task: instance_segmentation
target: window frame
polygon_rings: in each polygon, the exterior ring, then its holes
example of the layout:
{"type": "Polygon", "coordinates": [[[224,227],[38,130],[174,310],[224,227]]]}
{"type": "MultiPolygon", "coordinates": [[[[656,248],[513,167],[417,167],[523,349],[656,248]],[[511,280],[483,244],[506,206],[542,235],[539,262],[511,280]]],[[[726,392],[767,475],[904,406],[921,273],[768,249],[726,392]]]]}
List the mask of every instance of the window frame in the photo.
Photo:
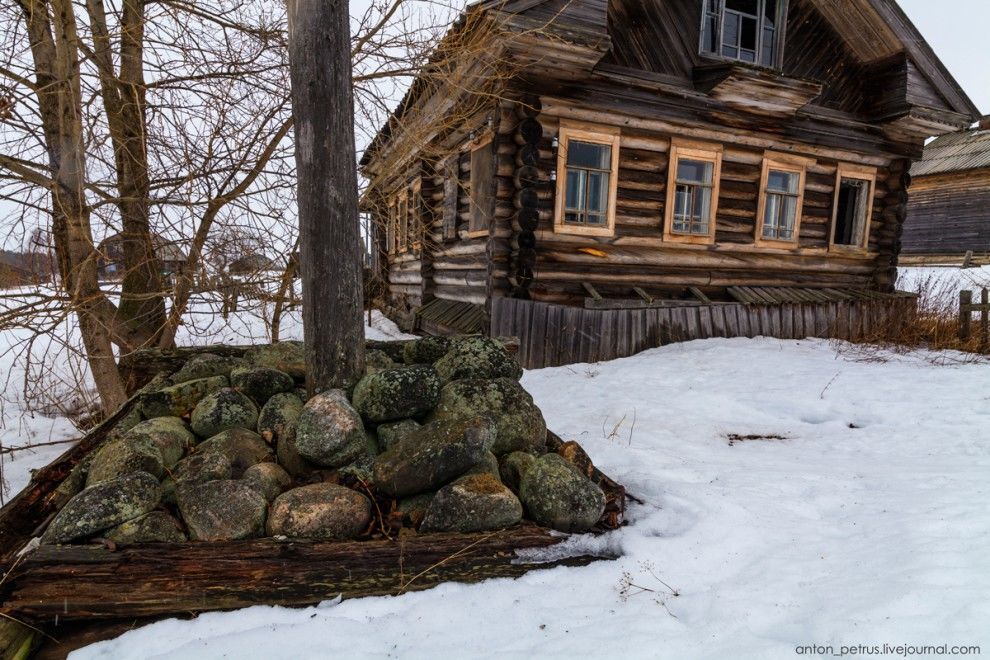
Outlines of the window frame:
{"type": "Polygon", "coordinates": [[[759,0],[760,5],[759,20],[757,24],[757,56],[755,62],[748,62],[744,60],[727,56],[722,54],[722,35],[724,30],[725,14],[725,0],[717,0],[718,5],[717,16],[717,52],[708,51],[705,47],[705,28],[707,17],[709,13],[707,6],[709,0],[701,0],[701,18],[698,45],[698,52],[701,57],[727,62],[739,63],[743,65],[774,69],[780,71],[783,67],[783,57],[786,39],[787,18],[789,14],[789,0],[778,0],[776,24],[774,38],[774,53],[773,62],[769,65],[762,64],[763,36],[764,29],[762,17],[766,14],[761,10],[766,0],[759,0]]]}
{"type": "Polygon", "coordinates": [[[408,206],[408,212],[410,219],[407,238],[407,243],[409,250],[416,252],[421,249],[425,226],[423,219],[423,213],[424,211],[421,192],[422,186],[422,182],[421,178],[417,178],[410,187],[410,202],[408,206]]]}
{"type": "Polygon", "coordinates": [[[840,162],[837,167],[833,200],[833,205],[829,235],[829,251],[864,254],[869,252],[870,232],[873,218],[876,192],[876,183],[878,171],[876,167],[840,162]],[[868,203],[868,211],[864,228],[863,245],[847,245],[835,243],[835,235],[837,227],[838,208],[842,179],[852,179],[869,182],[868,203]]]}
{"type": "Polygon", "coordinates": [[[473,238],[489,236],[489,226],[497,201],[494,189],[490,190],[491,196],[489,202],[491,208],[486,211],[475,201],[474,156],[476,152],[491,146],[492,170],[492,176],[489,185],[495,187],[497,174],[494,162],[496,155],[493,145],[494,134],[488,132],[486,135],[470,143],[469,148],[470,153],[469,160],[472,166],[468,178],[468,217],[467,238],[473,238]],[[487,213],[489,217],[485,218],[484,226],[480,228],[475,227],[475,209],[480,209],[480,213],[487,213]]]}
{"type": "Polygon", "coordinates": [[[396,235],[397,239],[398,253],[404,253],[409,250],[408,239],[409,221],[408,200],[408,189],[405,188],[398,194],[396,203],[397,209],[398,225],[396,235]]]}
{"type": "Polygon", "coordinates": [[[770,247],[788,249],[798,249],[800,245],[800,231],[803,212],[806,182],[807,168],[817,162],[813,159],[795,155],[776,152],[765,152],[762,167],[762,172],[760,182],[755,239],[755,244],[760,247],[770,247]],[[768,193],[767,188],[770,170],[788,173],[795,173],[799,175],[794,227],[794,237],[790,240],[763,237],[768,193]]]}
{"type": "Polygon", "coordinates": [[[662,240],[666,242],[702,245],[712,245],[715,241],[723,154],[725,149],[721,144],[671,139],[670,147],[665,205],[663,217],[662,240]],[[707,235],[683,233],[673,231],[678,165],[681,158],[713,163],[712,199],[710,205],[707,235]]]}
{"type": "Polygon", "coordinates": [[[396,199],[394,196],[389,200],[386,219],[386,253],[393,256],[396,252],[397,209],[396,199]]]}
{"type": "Polygon", "coordinates": [[[557,156],[554,228],[554,233],[590,236],[614,236],[618,183],[621,130],[617,127],[583,124],[561,121],[557,138],[557,156]],[[606,208],[606,226],[594,226],[570,224],[565,222],[567,163],[568,145],[572,140],[611,147],[610,175],[606,208]]]}

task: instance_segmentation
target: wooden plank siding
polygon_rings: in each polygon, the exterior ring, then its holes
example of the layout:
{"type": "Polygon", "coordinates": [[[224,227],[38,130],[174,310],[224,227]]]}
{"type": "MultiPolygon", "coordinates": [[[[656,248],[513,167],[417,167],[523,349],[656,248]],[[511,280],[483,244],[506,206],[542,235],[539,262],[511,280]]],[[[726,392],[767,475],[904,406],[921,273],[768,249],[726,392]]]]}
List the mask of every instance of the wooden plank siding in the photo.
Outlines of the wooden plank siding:
{"type": "Polygon", "coordinates": [[[976,255],[990,254],[990,167],[978,170],[955,172],[915,178],[910,189],[908,216],[904,229],[903,250],[904,255],[925,255],[960,256],[971,250],[976,255]]]}
{"type": "Polygon", "coordinates": [[[911,296],[891,299],[768,305],[749,305],[738,303],[626,310],[592,310],[543,302],[503,298],[495,300],[492,305],[491,334],[498,337],[513,337],[519,340],[518,360],[525,369],[534,369],[580,363],[592,363],[630,356],[639,352],[671,343],[716,337],[751,337],[762,336],[796,340],[811,337],[857,340],[883,329],[892,321],[913,314],[917,300],[911,296]]]}

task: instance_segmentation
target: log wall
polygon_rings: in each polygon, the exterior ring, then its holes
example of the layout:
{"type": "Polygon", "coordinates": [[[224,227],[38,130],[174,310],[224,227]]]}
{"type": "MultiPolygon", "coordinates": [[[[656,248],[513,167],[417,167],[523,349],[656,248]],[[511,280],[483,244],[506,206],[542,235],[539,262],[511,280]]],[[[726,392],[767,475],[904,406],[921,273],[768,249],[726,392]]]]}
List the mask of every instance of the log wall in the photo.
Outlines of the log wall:
{"type": "Polygon", "coordinates": [[[971,250],[976,254],[990,253],[990,168],[985,169],[916,178],[911,184],[908,217],[904,227],[903,249],[904,255],[962,255],[971,250]]]}
{"type": "Polygon", "coordinates": [[[786,339],[801,339],[811,337],[857,340],[885,329],[890,323],[913,313],[917,303],[912,297],[893,300],[771,305],[720,304],[625,310],[597,310],[507,298],[493,301],[490,335],[497,337],[517,337],[519,341],[518,360],[525,369],[534,369],[578,363],[592,363],[630,356],[642,351],[675,342],[718,337],[750,337],[765,336],[786,339]]]}

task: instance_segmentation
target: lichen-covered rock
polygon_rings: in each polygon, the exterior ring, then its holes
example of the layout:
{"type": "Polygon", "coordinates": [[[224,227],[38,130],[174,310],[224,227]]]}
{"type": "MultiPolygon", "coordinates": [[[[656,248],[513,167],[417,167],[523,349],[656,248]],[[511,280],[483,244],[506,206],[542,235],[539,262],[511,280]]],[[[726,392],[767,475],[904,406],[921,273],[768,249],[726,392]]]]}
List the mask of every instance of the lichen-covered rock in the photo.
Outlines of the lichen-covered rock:
{"type": "Polygon", "coordinates": [[[397,366],[395,362],[383,351],[375,350],[368,350],[365,356],[365,375],[386,369],[391,369],[397,366]]]}
{"type": "Polygon", "coordinates": [[[285,469],[273,462],[262,462],[245,469],[242,480],[263,495],[267,501],[271,502],[291,485],[292,479],[285,469]]]}
{"type": "Polygon", "coordinates": [[[124,439],[140,439],[145,440],[159,449],[163,460],[165,469],[170,470],[181,460],[187,451],[196,445],[197,440],[181,418],[175,417],[159,417],[140,422],[125,434],[124,439]]]}
{"type": "Polygon", "coordinates": [[[494,439],[494,424],[489,417],[477,417],[448,420],[439,420],[426,425],[415,431],[375,459],[374,470],[374,482],[382,492],[394,497],[404,497],[435,489],[454,478],[463,474],[483,460],[494,439]]]}
{"type": "Polygon", "coordinates": [[[136,472],[118,478],[98,483],[83,490],[69,501],[54,518],[42,537],[42,544],[60,544],[88,537],[150,512],[159,504],[160,489],[157,477],[144,472],[136,472]]]}
{"type": "Polygon", "coordinates": [[[450,349],[453,343],[450,338],[442,336],[429,336],[423,338],[406,342],[403,348],[403,357],[406,364],[432,364],[445,355],[450,349]]]}
{"type": "Polygon", "coordinates": [[[428,365],[417,365],[408,367],[378,371],[362,378],[355,387],[353,398],[354,406],[365,420],[371,423],[378,424],[417,416],[428,412],[436,406],[439,399],[441,384],[435,368],[428,365]]]}
{"type": "Polygon", "coordinates": [[[278,440],[294,427],[304,405],[303,400],[293,392],[286,392],[273,395],[260,410],[257,429],[262,438],[272,444],[277,444],[278,440]]]}
{"type": "Polygon", "coordinates": [[[188,540],[179,523],[173,516],[163,511],[153,511],[147,514],[121,524],[112,528],[103,534],[104,537],[120,545],[125,545],[143,543],[180,543],[188,540]]]}
{"type": "Polygon", "coordinates": [[[362,494],[342,486],[328,483],[319,483],[289,490],[274,500],[268,520],[268,535],[319,540],[355,538],[363,532],[370,522],[372,505],[369,499],[362,494]]]}
{"type": "Polygon", "coordinates": [[[468,470],[465,474],[481,474],[488,473],[500,479],[500,470],[498,458],[491,451],[487,451],[480,462],[468,470]]]}
{"type": "Polygon", "coordinates": [[[551,453],[537,458],[521,479],[519,495],[530,517],[538,523],[563,532],[582,532],[591,529],[600,518],[604,510],[606,502],[604,493],[598,486],[559,455],[551,453]]]}
{"type": "Polygon", "coordinates": [[[432,491],[398,500],[396,504],[395,512],[402,516],[402,520],[403,524],[417,528],[421,525],[432,500],[436,493],[432,491]]]}
{"type": "Polygon", "coordinates": [[[272,368],[286,373],[295,378],[305,378],[305,351],[303,341],[284,341],[268,345],[255,347],[245,353],[244,361],[251,366],[272,368]]]}
{"type": "Polygon", "coordinates": [[[252,400],[245,395],[231,388],[223,388],[206,396],[196,405],[191,417],[191,425],[194,432],[201,437],[206,438],[213,436],[225,430],[238,427],[248,429],[256,429],[258,417],[258,409],[252,400]]]}
{"type": "Polygon", "coordinates": [[[521,520],[523,511],[519,499],[491,473],[465,475],[439,490],[431,502],[420,527],[420,531],[427,532],[436,531],[465,533],[501,529],[515,525],[521,520]]]}
{"type": "Polygon", "coordinates": [[[521,480],[527,471],[531,468],[535,461],[535,457],[531,454],[526,452],[512,452],[502,457],[500,462],[499,471],[502,482],[514,492],[518,494],[521,480]]]}
{"type": "Polygon", "coordinates": [[[165,468],[162,452],[146,438],[129,438],[125,437],[104,444],[95,453],[88,469],[86,482],[87,486],[115,479],[134,472],[146,472],[159,479],[165,474],[165,468]]]}
{"type": "Polygon", "coordinates": [[[404,363],[404,346],[410,340],[396,340],[390,341],[366,340],[366,351],[379,351],[385,353],[393,362],[400,363],[404,363]]]}
{"type": "Polygon", "coordinates": [[[184,482],[193,483],[200,483],[208,481],[230,479],[232,475],[232,462],[227,456],[218,452],[195,452],[180,461],[172,472],[172,480],[175,484],[184,482]]]}
{"type": "Polygon", "coordinates": [[[263,496],[248,484],[239,480],[217,480],[200,483],[178,483],[176,491],[178,508],[189,531],[190,539],[197,541],[225,541],[257,537],[263,534],[267,512],[267,502],[263,496]]]}
{"type": "Polygon", "coordinates": [[[232,370],[241,364],[241,360],[230,357],[224,357],[208,353],[193,356],[176,372],[171,377],[171,381],[176,384],[183,383],[194,380],[219,376],[229,376],[232,370]]]}
{"type": "Polygon", "coordinates": [[[230,385],[227,376],[220,376],[198,379],[167,387],[155,391],[147,392],[141,395],[141,409],[146,418],[164,417],[181,417],[190,413],[204,397],[230,385]]]}
{"type": "Polygon", "coordinates": [[[446,419],[476,416],[482,414],[492,415],[497,421],[496,437],[492,450],[498,456],[515,451],[524,451],[537,454],[545,452],[547,426],[543,416],[532,397],[517,381],[510,378],[499,378],[494,380],[468,379],[454,381],[443,387],[439,403],[429,419],[446,419]]]}
{"type": "Polygon", "coordinates": [[[292,477],[299,478],[304,477],[319,468],[299,455],[295,442],[295,434],[294,429],[291,429],[279,438],[276,445],[276,451],[277,461],[292,477]]]}
{"type": "Polygon", "coordinates": [[[353,461],[365,452],[365,432],[360,416],[353,408],[342,390],[328,390],[312,397],[305,405],[296,422],[294,446],[300,457],[316,465],[323,467],[340,467],[353,461]]]}
{"type": "Polygon", "coordinates": [[[292,391],[295,386],[295,382],[289,374],[278,370],[266,367],[253,367],[251,368],[238,368],[233,370],[230,375],[231,386],[251,398],[259,405],[263,405],[274,395],[292,391]]]}
{"type": "Polygon", "coordinates": [[[377,427],[376,432],[379,447],[383,452],[389,449],[408,435],[421,427],[419,423],[411,419],[398,420],[400,421],[382,424],[377,427]]]}
{"type": "Polygon", "coordinates": [[[465,379],[492,379],[505,377],[517,380],[522,377],[522,369],[502,343],[487,337],[471,337],[456,342],[444,356],[436,361],[434,365],[444,383],[465,379]]]}
{"type": "Polygon", "coordinates": [[[275,461],[275,456],[271,448],[258,434],[243,428],[233,428],[222,432],[202,442],[197,449],[197,453],[205,455],[213,454],[223,457],[230,467],[230,477],[234,479],[240,478],[248,468],[262,462],[275,461]]]}

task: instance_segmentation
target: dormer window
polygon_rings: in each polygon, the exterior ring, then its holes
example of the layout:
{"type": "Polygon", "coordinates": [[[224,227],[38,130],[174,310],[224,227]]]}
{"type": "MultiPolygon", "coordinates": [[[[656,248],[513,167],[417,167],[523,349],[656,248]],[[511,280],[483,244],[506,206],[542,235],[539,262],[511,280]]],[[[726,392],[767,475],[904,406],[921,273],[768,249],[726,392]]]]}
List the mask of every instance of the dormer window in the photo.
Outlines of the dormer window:
{"type": "Polygon", "coordinates": [[[702,54],[774,68],[778,67],[780,46],[781,26],[786,15],[786,0],[703,0],[704,4],[701,46],[702,54]]]}

